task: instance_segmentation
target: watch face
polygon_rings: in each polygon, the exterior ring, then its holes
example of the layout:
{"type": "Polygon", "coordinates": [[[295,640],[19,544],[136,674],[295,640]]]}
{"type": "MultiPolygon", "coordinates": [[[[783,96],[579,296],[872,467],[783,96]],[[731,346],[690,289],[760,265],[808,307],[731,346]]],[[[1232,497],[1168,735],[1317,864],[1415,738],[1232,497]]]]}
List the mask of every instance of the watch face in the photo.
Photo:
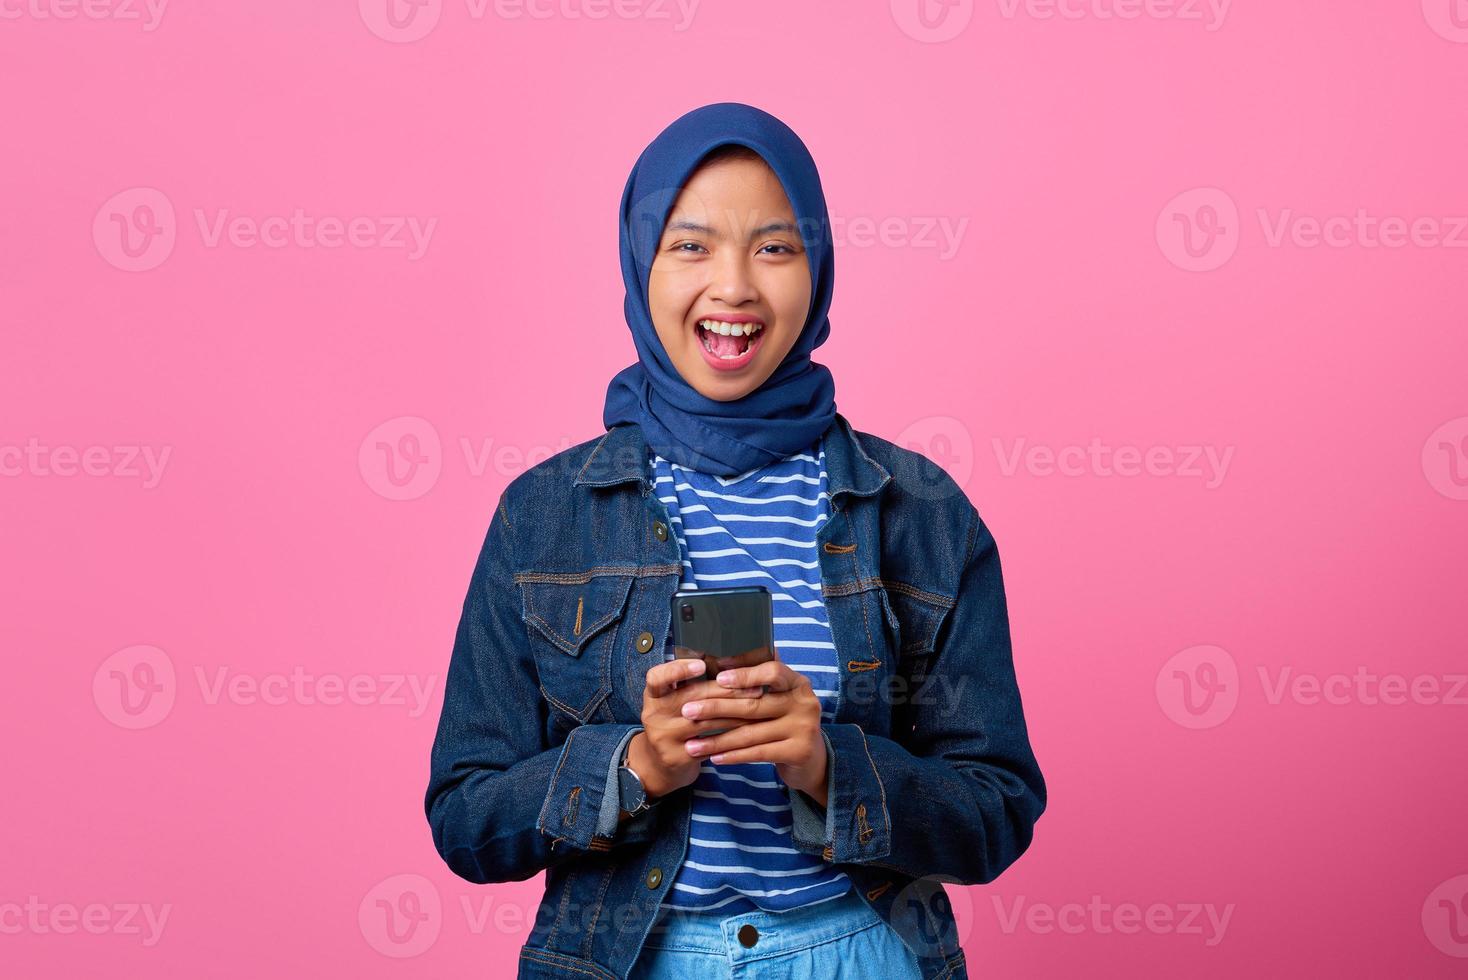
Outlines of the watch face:
{"type": "Polygon", "coordinates": [[[619,769],[619,780],[620,804],[623,810],[635,811],[646,803],[646,794],[640,780],[632,770],[624,766],[619,769]]]}

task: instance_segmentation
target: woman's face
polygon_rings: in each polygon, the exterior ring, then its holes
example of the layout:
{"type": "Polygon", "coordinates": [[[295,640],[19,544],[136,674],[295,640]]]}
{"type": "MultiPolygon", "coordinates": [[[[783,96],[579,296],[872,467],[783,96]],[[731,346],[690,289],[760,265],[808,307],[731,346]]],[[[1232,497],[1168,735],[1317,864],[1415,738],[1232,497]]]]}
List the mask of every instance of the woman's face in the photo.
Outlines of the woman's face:
{"type": "Polygon", "coordinates": [[[792,208],[776,175],[762,159],[740,156],[707,162],[689,179],[671,209],[649,275],[649,303],[654,327],[675,368],[696,391],[713,400],[732,401],[754,391],[777,369],[802,332],[811,299],[810,269],[792,208]]]}

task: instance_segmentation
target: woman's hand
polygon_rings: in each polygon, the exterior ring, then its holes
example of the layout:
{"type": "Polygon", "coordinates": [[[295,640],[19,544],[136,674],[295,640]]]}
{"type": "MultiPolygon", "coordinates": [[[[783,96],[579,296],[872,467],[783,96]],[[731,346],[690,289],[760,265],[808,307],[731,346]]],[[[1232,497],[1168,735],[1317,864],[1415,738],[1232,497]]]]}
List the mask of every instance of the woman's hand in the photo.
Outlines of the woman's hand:
{"type": "Polygon", "coordinates": [[[821,731],[821,705],[808,679],[779,660],[777,651],[776,658],[758,665],[719,671],[715,683],[726,690],[767,689],[759,698],[711,698],[701,694],[688,699],[682,708],[684,715],[699,722],[714,721],[721,727],[728,723],[741,723],[722,734],[687,742],[687,750],[697,758],[709,756],[714,763],[774,762],[779,776],[788,786],[803,791],[824,807],[826,803],[828,759],[821,731]]]}
{"type": "Polygon", "coordinates": [[[641,714],[642,730],[628,744],[627,763],[637,774],[650,798],[659,797],[695,781],[702,759],[689,753],[685,745],[701,731],[723,727],[688,718],[682,710],[687,702],[715,703],[744,699],[759,699],[763,693],[761,687],[741,688],[717,684],[711,679],[694,679],[705,673],[705,661],[700,658],[683,658],[655,665],[647,671],[641,714]],[[680,681],[687,682],[677,689],[673,685],[680,681]]]}

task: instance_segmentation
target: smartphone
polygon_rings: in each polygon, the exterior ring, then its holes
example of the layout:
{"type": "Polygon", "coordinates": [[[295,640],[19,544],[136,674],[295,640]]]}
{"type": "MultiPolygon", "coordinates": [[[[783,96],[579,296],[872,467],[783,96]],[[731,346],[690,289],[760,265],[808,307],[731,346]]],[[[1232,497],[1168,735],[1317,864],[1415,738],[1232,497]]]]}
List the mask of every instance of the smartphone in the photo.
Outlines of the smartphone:
{"type": "MultiPolygon", "coordinates": [[[[764,586],[741,586],[737,587],[685,590],[678,590],[672,597],[672,642],[675,658],[702,658],[707,665],[702,679],[713,679],[720,670],[754,665],[773,659],[773,617],[771,592],[764,586]]],[[[697,733],[701,736],[711,736],[728,729],[697,733]]]]}

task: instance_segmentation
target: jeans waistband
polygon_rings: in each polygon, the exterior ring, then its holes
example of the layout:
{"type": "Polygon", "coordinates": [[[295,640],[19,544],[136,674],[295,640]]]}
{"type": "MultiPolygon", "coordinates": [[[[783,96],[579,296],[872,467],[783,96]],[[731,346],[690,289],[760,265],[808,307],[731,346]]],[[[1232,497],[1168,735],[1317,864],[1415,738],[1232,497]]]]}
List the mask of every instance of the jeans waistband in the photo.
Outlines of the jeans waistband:
{"type": "Polygon", "coordinates": [[[714,913],[682,911],[664,908],[644,942],[647,948],[705,952],[726,955],[734,962],[747,961],[808,948],[844,937],[884,922],[853,887],[841,895],[812,904],[780,912],[759,910],[723,916],[714,913]],[[741,940],[741,929],[752,944],[741,940]]]}

